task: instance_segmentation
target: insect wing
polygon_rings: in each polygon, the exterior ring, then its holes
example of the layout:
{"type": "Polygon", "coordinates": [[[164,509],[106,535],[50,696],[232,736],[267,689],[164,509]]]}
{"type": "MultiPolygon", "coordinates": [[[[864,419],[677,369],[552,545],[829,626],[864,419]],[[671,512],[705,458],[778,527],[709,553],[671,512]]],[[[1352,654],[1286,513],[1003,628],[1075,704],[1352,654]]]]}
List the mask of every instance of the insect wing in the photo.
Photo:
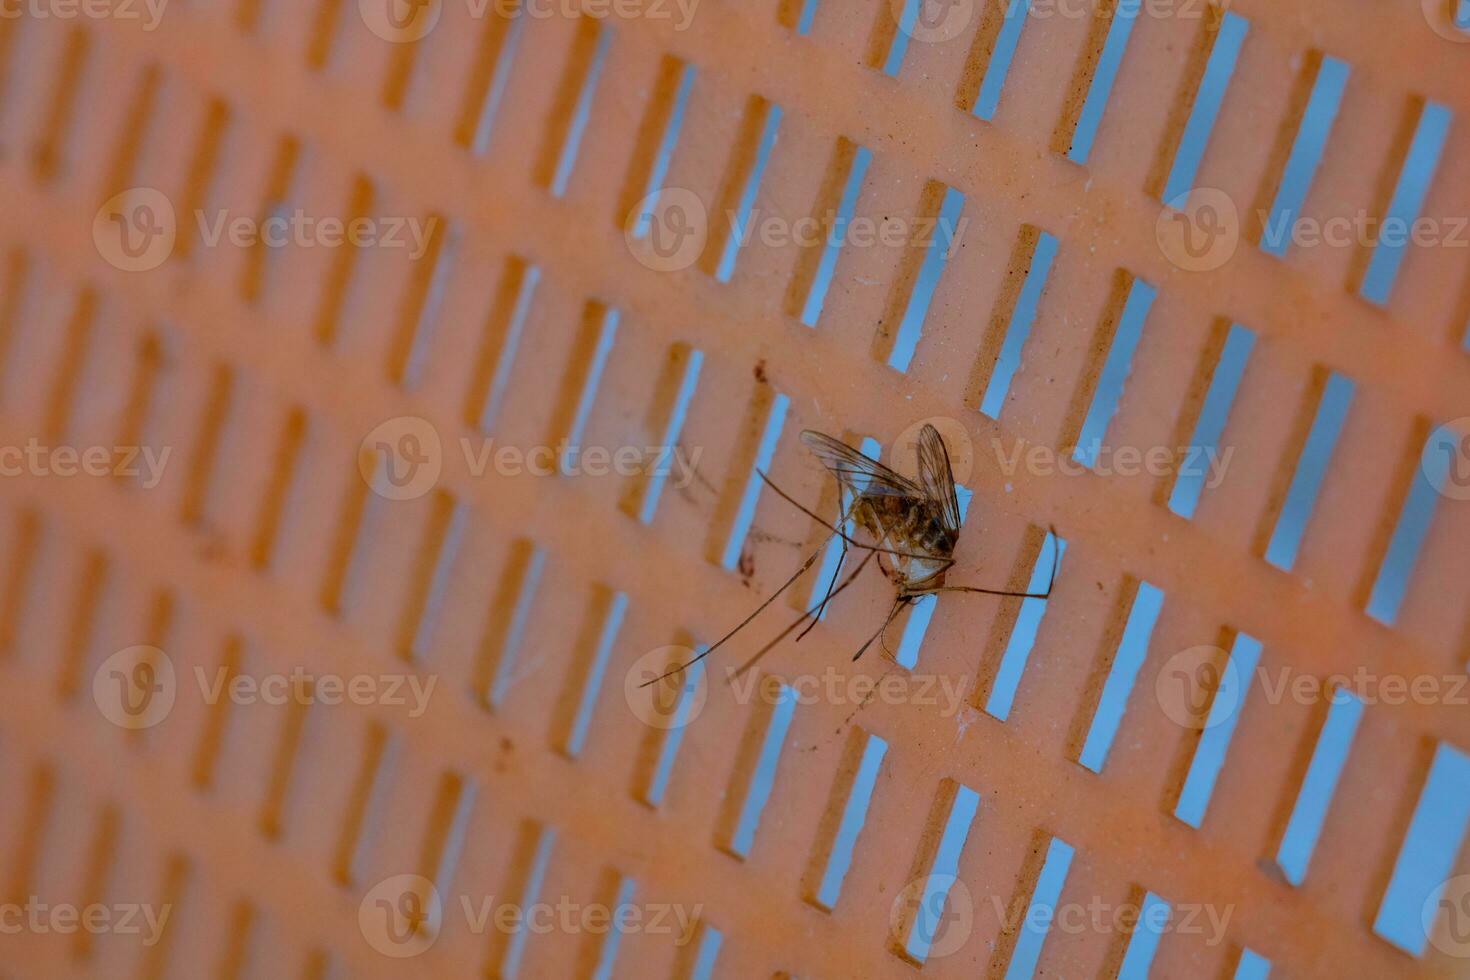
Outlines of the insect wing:
{"type": "Polygon", "coordinates": [[[802,441],[840,483],[857,495],[878,495],[908,497],[922,497],[924,492],[920,487],[889,468],[828,435],[805,429],[801,434],[802,441]]]}
{"type": "Polygon", "coordinates": [[[938,514],[947,530],[957,534],[960,526],[961,516],[948,452],[942,438],[934,426],[926,424],[920,432],[916,450],[919,478],[925,496],[938,514]]]}

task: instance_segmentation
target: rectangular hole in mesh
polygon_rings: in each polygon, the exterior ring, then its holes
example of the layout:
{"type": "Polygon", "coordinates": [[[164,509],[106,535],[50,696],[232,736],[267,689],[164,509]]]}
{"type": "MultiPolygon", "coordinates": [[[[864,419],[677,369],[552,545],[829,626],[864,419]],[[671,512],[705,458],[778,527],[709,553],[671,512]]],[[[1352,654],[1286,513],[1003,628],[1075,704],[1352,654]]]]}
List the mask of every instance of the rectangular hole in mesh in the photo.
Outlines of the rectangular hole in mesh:
{"type": "Polygon", "coordinates": [[[774,787],[781,755],[797,702],[796,692],[772,676],[765,676],[758,679],[756,704],[733,770],[716,840],[717,846],[741,860],[748,856],[766,804],[774,787]]]}
{"type": "MultiPolygon", "coordinates": [[[[512,861],[508,891],[516,900],[520,909],[531,909],[539,902],[555,844],[555,829],[527,821],[521,827],[512,861]]],[[[512,980],[518,976],[530,932],[526,916],[517,916],[514,928],[507,930],[491,930],[491,947],[488,954],[486,974],[512,980]]]]}
{"type": "Polygon", "coordinates": [[[548,440],[549,445],[558,447],[558,470],[564,475],[573,475],[580,470],[580,442],[593,410],[602,376],[613,349],[619,323],[619,312],[598,302],[589,302],[585,307],[581,326],[569,356],[565,378],[559,395],[548,440]]]}
{"type": "Polygon", "coordinates": [[[1470,879],[1452,877],[1470,825],[1470,756],[1443,742],[1437,748],[1373,926],[1375,933],[1414,956],[1424,956],[1426,944],[1434,937],[1438,948],[1445,952],[1463,951],[1470,938],[1470,879]]]}
{"type": "Polygon", "coordinates": [[[643,211],[635,216],[631,213],[638,204],[661,191],[677,144],[696,73],[695,65],[667,55],[662,59],[636,140],[627,178],[614,217],[616,226],[627,229],[633,239],[641,239],[648,234],[654,210],[653,201],[649,200],[643,211]]]}
{"type": "Polygon", "coordinates": [[[914,26],[924,0],[885,0],[885,2],[872,5],[876,8],[876,18],[870,34],[866,64],[892,78],[896,78],[900,70],[914,26]]]}
{"type": "Polygon", "coordinates": [[[540,278],[540,268],[512,255],[507,261],[495,302],[486,324],[466,402],[466,423],[483,433],[490,434],[504,399],[513,371],[516,357],[540,278]]]}
{"type": "Polygon", "coordinates": [[[59,360],[54,373],[46,404],[43,426],[44,437],[54,444],[67,440],[78,388],[84,374],[97,320],[98,296],[92,288],[86,287],[78,292],[72,314],[68,320],[59,360]]]}
{"type": "Polygon", "coordinates": [[[1271,969],[1271,962],[1261,955],[1249,949],[1243,949],[1240,956],[1233,974],[1233,980],[1267,980],[1271,969]]]}
{"type": "Polygon", "coordinates": [[[1349,73],[1349,66],[1337,59],[1313,51],[1308,63],[1317,65],[1315,78],[1263,229],[1260,244],[1263,251],[1279,257],[1284,255],[1291,240],[1291,230],[1298,220],[1339,110],[1349,73]]]}
{"type": "MultiPolygon", "coordinates": [[[[409,276],[387,357],[386,369],[389,380],[405,388],[417,385],[454,267],[457,237],[442,214],[433,213],[426,218],[421,226],[410,225],[404,245],[408,246],[409,276]]],[[[392,234],[393,221],[385,223],[386,234],[392,234]]]]}
{"type": "Polygon", "coordinates": [[[1175,474],[1174,486],[1168,497],[1168,507],[1174,513],[1186,519],[1192,519],[1204,489],[1214,489],[1224,473],[1225,463],[1219,452],[1219,444],[1255,339],[1254,332],[1238,324],[1231,324],[1220,349],[1188,446],[1188,456],[1180,462],[1175,474]],[[1214,471],[1218,459],[1220,469],[1214,471]]]}
{"type": "Polygon", "coordinates": [[[647,684],[649,716],[645,720],[647,729],[634,778],[634,797],[652,807],[661,806],[665,798],[685,732],[706,696],[705,661],[693,661],[693,657],[703,653],[707,646],[693,643],[687,635],[681,635],[673,646],[666,648],[667,658],[651,662],[646,672],[634,676],[638,684],[647,684]],[[654,683],[660,676],[687,663],[683,670],[654,683]]]}
{"type": "Polygon", "coordinates": [[[474,685],[488,707],[497,709],[525,671],[531,669],[519,663],[523,638],[530,621],[536,595],[545,564],[546,552],[531,541],[520,539],[511,545],[496,595],[490,607],[477,661],[474,685]]]}
{"type": "Polygon", "coordinates": [[[550,112],[545,139],[535,179],[556,198],[565,194],[591,114],[593,101],[612,38],[612,30],[595,18],[581,17],[555,102],[550,112]]]}
{"type": "Polygon", "coordinates": [[[804,249],[800,255],[787,300],[787,312],[799,316],[801,322],[808,327],[816,326],[833,279],[838,259],[856,208],[866,173],[872,158],[871,151],[844,138],[838,138],[826,180],[819,194],[814,218],[827,232],[819,248],[804,249]]]}
{"type": "Polygon", "coordinates": [[[1312,853],[1319,837],[1364,710],[1363,701],[1345,689],[1338,689],[1333,693],[1307,769],[1276,856],[1276,861],[1288,882],[1298,886],[1303,882],[1312,853]]]}
{"type": "Polygon", "coordinates": [[[1092,468],[1098,463],[1108,426],[1119,405],[1125,385],[1132,368],[1132,360],[1142,335],[1144,325],[1157,292],[1154,287],[1140,279],[1133,278],[1106,355],[1092,392],[1092,398],[1080,430],[1073,456],[1081,464],[1092,468]]]}
{"type": "Polygon", "coordinates": [[[276,715],[280,730],[268,780],[265,797],[258,815],[258,827],[265,838],[276,839],[282,835],[284,824],[284,812],[291,792],[302,739],[308,720],[309,708],[314,699],[314,684],[307,682],[299,687],[276,715]]]}
{"type": "Polygon", "coordinates": [[[74,27],[69,32],[56,74],[50,102],[34,146],[31,160],[34,175],[38,183],[46,183],[58,176],[66,165],[66,145],[71,136],[72,125],[77,106],[77,95],[90,54],[91,40],[89,32],[82,27],[74,27]]]}
{"type": "MultiPolygon", "coordinates": [[[[1069,109],[1052,147],[1074,163],[1085,164],[1090,154],[1131,34],[1142,0],[1115,0],[1106,27],[1106,34],[1093,62],[1091,57],[1084,60],[1074,81],[1074,90],[1086,83],[1086,95],[1079,108],[1069,109]],[[1075,124],[1071,118],[1075,112],[1075,124]]],[[[1089,38],[1089,56],[1094,46],[1089,38]]]]}
{"type": "Polygon", "coordinates": [[[782,24],[792,29],[800,36],[810,35],[819,0],[779,0],[778,18],[782,24]]]}
{"type": "Polygon", "coordinates": [[[906,265],[895,282],[888,310],[876,339],[881,355],[889,366],[901,372],[907,372],[918,345],[930,305],[948,259],[959,246],[967,219],[960,218],[965,196],[960,191],[935,181],[929,181],[921,197],[920,214],[909,240],[904,261],[906,265]],[[892,346],[882,355],[881,345],[890,342],[892,346]],[[896,322],[897,326],[890,331],[888,324],[896,322]]]}
{"type": "MultiPolygon", "coordinates": [[[[663,369],[654,384],[654,398],[650,408],[649,431],[657,433],[656,456],[644,460],[644,469],[630,478],[629,488],[622,501],[623,510],[637,517],[640,522],[650,525],[655,515],[657,506],[669,477],[679,472],[674,468],[675,452],[682,452],[679,441],[697,385],[704,358],[703,352],[681,342],[672,345],[663,369]]],[[[687,474],[678,474],[681,479],[690,479],[687,474]]]]}
{"type": "Polygon", "coordinates": [[[1019,288],[1008,289],[1004,300],[997,305],[991,330],[993,334],[1003,330],[1003,337],[979,405],[979,411],[991,419],[999,419],[1013,380],[1021,367],[1024,347],[1036,318],[1040,302],[1059,244],[1055,236],[1028,226],[1023,231],[1012,259],[1007,287],[1019,281],[1019,288]]]}
{"type": "MultiPolygon", "coordinates": [[[[232,699],[227,696],[210,699],[192,767],[192,781],[197,790],[208,790],[212,785],[216,766],[229,722],[232,699]]],[[[239,675],[243,657],[243,645],[239,635],[231,635],[225,639],[219,664],[214,673],[214,681],[220,691],[229,690],[235,679],[239,675]]]]}
{"type": "Polygon", "coordinates": [[[1119,980],[1146,980],[1163,935],[1167,929],[1172,910],[1168,903],[1153,893],[1148,891],[1139,904],[1139,917],[1128,938],[1127,947],[1117,974],[1119,980]]]}
{"type": "MultiPolygon", "coordinates": [[[[920,649],[938,602],[938,595],[934,594],[917,600],[910,606],[895,659],[900,666],[910,670],[916,666],[920,649]]],[[[962,521],[966,514],[972,497],[972,492],[964,487],[956,485],[955,489],[962,521]]]]}
{"type": "Polygon", "coordinates": [[[197,526],[204,521],[204,506],[209,498],[210,479],[215,473],[215,465],[219,459],[219,448],[235,392],[235,372],[226,364],[217,364],[210,377],[209,395],[198,420],[198,435],[190,451],[184,477],[184,489],[179,496],[179,519],[186,526],[197,526]]]}
{"type": "Polygon", "coordinates": [[[780,107],[759,96],[752,96],[748,102],[731,156],[711,235],[703,258],[703,268],[719,282],[729,282],[733,276],[740,250],[754,231],[753,211],[763,174],[776,143],[782,112],[780,107]]]}
{"type": "Polygon", "coordinates": [[[553,742],[557,749],[571,758],[577,758],[585,745],[608,663],[627,609],[627,595],[597,586],[583,628],[579,633],[561,697],[553,742]]]}
{"type": "MultiPolygon", "coordinates": [[[[1386,625],[1395,625],[1419,556],[1428,537],[1442,488],[1445,484],[1452,453],[1457,451],[1455,433],[1443,428],[1430,435],[1421,448],[1413,436],[1403,465],[1408,471],[1408,485],[1391,535],[1364,608],[1368,615],[1386,625]]],[[[1427,426],[1414,426],[1414,436],[1420,435],[1427,426]]]]}
{"type": "Polygon", "coordinates": [[[30,606],[34,588],[36,563],[42,535],[41,519],[34,510],[24,509],[17,514],[14,533],[7,557],[8,563],[2,599],[0,599],[0,661],[13,656],[16,648],[16,640],[22,617],[30,606]]]}
{"type": "Polygon", "coordinates": [[[1300,451],[1295,469],[1264,554],[1266,562],[1289,572],[1294,564],[1353,395],[1354,382],[1334,372],[1319,387],[1320,394],[1312,424],[1300,451]]]}
{"type": "MultiPolygon", "coordinates": [[[[80,891],[81,908],[85,909],[102,904],[107,893],[112,870],[117,861],[120,832],[120,820],[117,808],[111,804],[104,804],[99,811],[95,829],[87,854],[80,891]]],[[[78,961],[85,962],[90,960],[96,937],[91,929],[81,928],[73,935],[73,955],[78,961]]]]}
{"type": "Polygon", "coordinates": [[[756,389],[748,415],[747,432],[731,461],[732,473],[747,473],[738,496],[731,499],[728,493],[719,508],[722,515],[729,514],[729,530],[717,552],[721,566],[727,570],[735,570],[741,561],[744,546],[752,524],[763,484],[758,471],[768,470],[780,438],[789,404],[788,396],[774,392],[766,385],[760,384],[756,389]]]}
{"type": "Polygon", "coordinates": [[[181,930],[177,923],[181,900],[190,889],[194,872],[190,859],[179,854],[173,854],[165,859],[155,908],[173,910],[174,914],[170,918],[171,928],[162,929],[158,942],[146,948],[141,957],[142,965],[137,975],[146,980],[156,980],[167,975],[173,937],[181,930]]]}
{"type": "Polygon", "coordinates": [[[626,916],[639,914],[642,910],[632,904],[636,886],[635,880],[610,869],[603,873],[596,904],[592,908],[607,909],[611,920],[607,927],[598,929],[587,927],[584,912],[584,927],[588,933],[580,959],[582,964],[577,974],[595,980],[608,980],[612,977],[622,934],[628,928],[621,924],[626,916]]]}
{"type": "MultiPolygon", "coordinates": [[[[63,702],[75,696],[80,687],[82,672],[87,655],[95,639],[98,612],[112,579],[112,562],[104,552],[93,549],[81,560],[65,635],[62,639],[62,654],[57,676],[57,695],[63,702]]],[[[120,673],[110,680],[122,683],[126,680],[120,673]]]]}
{"type": "Polygon", "coordinates": [[[1237,633],[1224,664],[1202,663],[1197,666],[1197,676],[1182,675],[1164,678],[1164,685],[1173,685],[1201,729],[1190,766],[1173,811],[1175,817],[1191,827],[1200,828],[1218,777],[1222,769],[1263,648],[1260,641],[1244,633],[1237,633]],[[1209,698],[1208,713],[1203,710],[1202,698],[1209,698]]]}
{"type": "Polygon", "coordinates": [[[1366,271],[1359,288],[1359,295],[1373,303],[1386,304],[1411,240],[1411,234],[1426,199],[1448,135],[1453,113],[1448,107],[1432,102],[1424,102],[1412,140],[1406,153],[1366,271]]]}
{"type": "Polygon", "coordinates": [[[947,777],[939,787],[907,885],[896,899],[892,950],[903,958],[921,966],[926,960],[932,947],[954,923],[946,911],[949,893],[957,878],[959,862],[979,807],[979,793],[947,777]]]}
{"type": "MultiPolygon", "coordinates": [[[[162,74],[155,63],[143,67],[139,73],[136,92],[121,120],[120,132],[112,153],[113,164],[99,191],[99,198],[104,200],[123,191],[130,185],[139,153],[147,141],[149,124],[153,117],[162,74]]],[[[175,242],[175,251],[188,246],[181,235],[175,242]]],[[[193,206],[183,209],[185,215],[193,214],[193,206]]]]}
{"type": "Polygon", "coordinates": [[[1172,202],[1192,189],[1212,131],[1232,77],[1249,26],[1245,18],[1227,11],[1220,20],[1189,116],[1183,130],[1162,194],[1163,202],[1172,202]]]}
{"type": "Polygon", "coordinates": [[[474,785],[457,773],[447,772],[442,774],[432,808],[429,813],[420,850],[419,873],[443,894],[447,891],[464,844],[476,793],[474,785]]]}
{"type": "Polygon", "coordinates": [[[1164,592],[1146,582],[1140,582],[1137,588],[1123,632],[1112,658],[1078,761],[1084,767],[1100,774],[1124,716],[1137,676],[1146,656],[1150,638],[1163,604],[1164,592]]]}
{"type": "MultiPolygon", "coordinates": [[[[323,611],[335,618],[341,618],[351,584],[364,558],[369,523],[366,519],[369,501],[369,481],[357,478],[354,474],[349,476],[336,531],[328,550],[319,593],[319,603],[323,611]]],[[[377,447],[364,447],[363,452],[372,457],[367,470],[374,473],[373,484],[381,487],[391,456],[377,447]]]]}
{"type": "Polygon", "coordinates": [[[319,70],[325,67],[331,58],[342,10],[347,0],[316,0],[316,10],[308,36],[305,54],[306,63],[311,70],[319,70]]]}
{"type": "MultiPolygon", "coordinates": [[[[1004,722],[1010,713],[1042,620],[1048,606],[1049,599],[1027,598],[1023,599],[984,707],[985,712],[1004,722]]],[[[1048,532],[1035,560],[1026,591],[1032,593],[1044,593],[1049,583],[1054,559],[1060,572],[1060,563],[1066,552],[1066,541],[1048,532]]]]}
{"type": "Polygon", "coordinates": [[[161,472],[146,472],[128,457],[134,452],[129,447],[144,447],[145,435],[151,418],[160,377],[165,371],[167,359],[160,338],[150,331],[141,338],[136,346],[132,373],[127,395],[118,414],[112,462],[112,471],[115,478],[125,485],[151,490],[161,478],[161,472]]]}
{"type": "Polygon", "coordinates": [[[1026,913],[1017,930],[1014,944],[1004,976],[1005,980],[1028,980],[1033,977],[1063,889],[1075,852],[1074,848],[1058,838],[1053,837],[1049,843],[1032,891],[1028,900],[1026,913]]]}
{"type": "MultiPolygon", "coordinates": [[[[181,259],[186,258],[193,243],[193,236],[202,223],[203,209],[212,184],[218,174],[221,148],[231,120],[231,113],[227,104],[218,98],[210,100],[194,151],[180,203],[179,213],[188,216],[196,216],[196,221],[183,221],[175,241],[173,255],[181,259]]],[[[119,162],[119,176],[122,176],[124,166],[131,167],[119,162]]],[[[117,189],[123,189],[120,182],[117,189]]]]}
{"type": "Polygon", "coordinates": [[[291,408],[285,420],[262,494],[251,551],[251,562],[257,569],[264,570],[270,567],[278,541],[280,524],[298,476],[298,470],[306,437],[307,422],[305,414],[298,408],[291,408]]]}
{"type": "MultiPolygon", "coordinates": [[[[812,578],[812,587],[808,602],[804,605],[797,603],[803,610],[819,605],[840,571],[843,557],[843,539],[833,536],[827,542],[815,574],[812,578]]],[[[878,459],[881,454],[881,445],[872,437],[864,437],[859,446],[860,452],[872,459],[878,459]]],[[[854,521],[850,518],[843,523],[844,534],[851,536],[855,533],[854,521]]],[[[830,605],[822,607],[817,616],[818,620],[825,619],[830,609],[830,605]]],[[[840,499],[837,503],[838,517],[842,516],[842,504],[840,499]]]]}
{"type": "Polygon", "coordinates": [[[476,156],[483,156],[488,150],[498,110],[504,99],[512,67],[527,17],[518,15],[506,17],[499,7],[486,13],[484,26],[474,65],[469,74],[463,107],[455,136],[457,142],[476,156]]]}
{"type": "Polygon", "coordinates": [[[22,907],[39,886],[37,875],[47,831],[53,821],[56,798],[56,775],[50,763],[43,762],[34,766],[30,772],[24,809],[19,831],[15,839],[14,857],[6,888],[12,904],[22,907]]]}
{"type": "Polygon", "coordinates": [[[422,661],[431,644],[438,613],[450,584],[450,575],[468,522],[468,507],[461,501],[457,501],[450,492],[439,490],[430,497],[428,517],[412,574],[404,584],[407,588],[403,609],[400,615],[397,642],[397,654],[406,661],[422,661]]]}
{"type": "Polygon", "coordinates": [[[679,953],[682,968],[674,975],[682,980],[712,980],[723,938],[722,932],[702,920],[697,926],[695,940],[682,946],[679,953]]]}
{"type": "MultiPolygon", "coordinates": [[[[348,236],[346,241],[334,251],[330,268],[322,284],[321,301],[315,320],[314,333],[320,343],[329,347],[335,340],[348,293],[352,285],[361,247],[353,236],[348,236]]],[[[371,180],[365,174],[357,174],[353,179],[350,192],[345,205],[345,227],[354,227],[369,219],[369,213],[375,205],[376,191],[371,180]]]]}
{"type": "Polygon", "coordinates": [[[366,832],[372,822],[373,808],[379,804],[387,788],[385,773],[389,749],[389,733],[380,723],[370,721],[365,729],[361,759],[346,802],[333,852],[331,868],[333,879],[341,885],[350,886],[357,882],[359,865],[362,859],[366,832]]]}
{"type": "MultiPolygon", "coordinates": [[[[266,180],[258,216],[259,227],[265,228],[267,220],[284,216],[288,210],[287,203],[291,195],[301,153],[300,141],[287,133],[278,140],[266,180]]],[[[248,305],[254,306],[263,295],[267,266],[281,250],[267,244],[264,235],[259,235],[249,244],[243,259],[239,285],[241,299],[248,305]]]]}
{"type": "MultiPolygon", "coordinates": [[[[1030,14],[1030,0],[1009,0],[991,49],[984,75],[971,107],[974,117],[991,122],[997,109],[1007,75],[1019,44],[1022,31],[1030,14]]],[[[999,10],[998,5],[992,9],[999,10]]]]}
{"type": "Polygon", "coordinates": [[[215,973],[219,980],[236,980],[247,973],[252,945],[255,937],[258,915],[252,902],[243,899],[234,903],[232,911],[223,924],[224,940],[215,973]]]}
{"type": "Polygon", "coordinates": [[[830,912],[837,903],[843,882],[851,863],[857,841],[863,827],[888,742],[855,726],[849,733],[842,761],[839,765],[805,878],[804,893],[807,901],[830,912]]]}

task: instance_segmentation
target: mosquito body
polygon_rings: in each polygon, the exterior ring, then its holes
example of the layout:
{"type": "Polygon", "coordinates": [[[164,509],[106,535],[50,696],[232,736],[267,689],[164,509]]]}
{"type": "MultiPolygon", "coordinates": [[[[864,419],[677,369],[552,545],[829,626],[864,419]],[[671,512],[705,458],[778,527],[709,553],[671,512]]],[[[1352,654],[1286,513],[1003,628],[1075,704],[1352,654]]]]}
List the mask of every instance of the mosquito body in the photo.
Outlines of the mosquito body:
{"type": "Polygon", "coordinates": [[[897,590],[893,606],[880,627],[851,658],[855,661],[884,633],[901,610],[921,597],[947,591],[1048,599],[1055,579],[1057,554],[1054,549],[1051,580],[1044,594],[946,585],[946,576],[955,563],[953,553],[959,539],[961,516],[948,453],[941,436],[931,424],[923,426],[916,445],[917,479],[910,479],[828,435],[807,429],[801,433],[801,440],[837,480],[841,514],[834,526],[778,488],[763,472],[759,475],[778,495],[832,532],[794,575],[736,627],[689,662],[647,682],[644,686],[674,675],[711,654],[739,632],[794,583],[814,564],[833,538],[841,539],[842,551],[822,599],[740,667],[736,674],[743,673],[791,632],[808,622],[798,641],[818,623],[828,603],[853,583],[873,558],[897,590]],[[850,547],[868,553],[839,584],[850,547]],[[843,529],[850,526],[872,541],[860,541],[843,529]]]}

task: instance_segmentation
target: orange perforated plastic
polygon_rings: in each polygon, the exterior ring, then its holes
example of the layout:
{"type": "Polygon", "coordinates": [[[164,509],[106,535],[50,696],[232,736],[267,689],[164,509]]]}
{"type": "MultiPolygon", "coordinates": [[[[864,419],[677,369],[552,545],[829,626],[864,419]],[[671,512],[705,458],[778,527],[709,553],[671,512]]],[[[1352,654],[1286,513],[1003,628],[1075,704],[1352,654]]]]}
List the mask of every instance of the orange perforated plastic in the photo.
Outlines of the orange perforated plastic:
{"type": "Polygon", "coordinates": [[[975,0],[0,0],[0,977],[704,977],[1243,976],[1470,976],[1470,861],[1456,820],[1419,827],[1433,785],[1457,800],[1470,731],[1464,546],[1470,541],[1469,253],[1470,38],[1454,0],[1264,0],[1145,2],[1124,39],[1113,3],[975,0]],[[799,644],[790,636],[741,677],[729,675],[823,592],[828,532],[759,482],[755,469],[818,515],[836,515],[835,485],[796,437],[803,427],[875,443],[900,471],[922,420],[942,431],[969,502],[950,583],[1015,591],[1044,586],[1052,530],[1067,546],[1047,601],[949,593],[906,614],[857,663],[850,660],[891,609],[892,584],[867,569],[799,644]],[[1278,861],[1327,736],[1335,687],[1356,692],[1363,710],[1299,881],[1278,861]],[[1439,854],[1422,933],[1379,929],[1404,853],[1439,854]],[[1302,220],[1352,219],[1343,238],[1265,247],[1283,188],[1302,172],[1302,220]],[[1345,381],[1353,392],[1305,517],[1290,519],[1320,412],[1345,381]],[[1181,514],[1179,474],[1218,405],[1228,464],[1181,514]],[[673,685],[639,686],[721,637],[816,553],[812,568],[753,625],[673,685]],[[1193,771],[1227,715],[1232,734],[1198,826],[1178,816],[1193,771]],[[1319,81],[1339,63],[1347,79],[1316,162],[1299,152],[1319,81]],[[1254,338],[1233,393],[1215,402],[1235,325],[1254,338]],[[1381,219],[1429,220],[1389,267],[1381,219]],[[1260,669],[1224,688],[1228,658],[1255,639],[1260,669]],[[1024,913],[1049,881],[1061,889],[1045,935],[1024,913]],[[1430,686],[1386,697],[1386,677],[1430,686]],[[1054,839],[1072,858],[1056,880],[1054,839]]]}

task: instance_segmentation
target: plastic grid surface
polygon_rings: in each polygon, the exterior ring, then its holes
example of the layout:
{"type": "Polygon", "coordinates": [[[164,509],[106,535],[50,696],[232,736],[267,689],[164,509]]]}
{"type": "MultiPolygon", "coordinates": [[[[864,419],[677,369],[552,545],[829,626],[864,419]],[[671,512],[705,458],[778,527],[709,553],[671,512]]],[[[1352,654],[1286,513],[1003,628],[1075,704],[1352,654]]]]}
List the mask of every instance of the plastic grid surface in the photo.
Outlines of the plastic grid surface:
{"type": "MultiPolygon", "coordinates": [[[[1160,199],[1220,18],[1137,17],[1086,164],[1065,158],[1111,23],[1107,16],[1028,21],[991,123],[970,113],[1003,21],[995,4],[972,4],[954,39],[908,42],[896,73],[885,71],[898,27],[890,4],[873,0],[702,0],[691,17],[474,17],[474,6],[448,1],[422,41],[390,44],[345,0],[173,0],[159,21],[35,15],[0,20],[0,443],[172,448],[162,481],[21,475],[0,480],[4,566],[0,587],[0,882],[10,899],[173,903],[163,942],[143,948],[132,935],[0,935],[0,976],[499,975],[517,939],[449,915],[432,948],[409,960],[379,955],[358,922],[362,897],[385,877],[421,873],[444,894],[515,896],[535,877],[546,901],[680,903],[720,937],[715,976],[902,977],[916,968],[894,936],[895,895],[926,873],[957,792],[981,794],[956,872],[976,904],[969,942],[920,966],[932,976],[1004,975],[1018,937],[990,909],[1030,896],[1052,836],[1076,848],[1063,897],[1122,904],[1150,895],[1232,911],[1224,942],[1172,931],[1157,946],[1154,976],[1231,976],[1248,948],[1285,976],[1465,976],[1464,959],[1399,951],[1372,928],[1438,743],[1470,749],[1470,712],[1446,702],[1368,705],[1304,882],[1291,886],[1271,864],[1326,709],[1248,699],[1200,830],[1171,815],[1199,733],[1168,718],[1151,681],[1172,654],[1240,631],[1261,640],[1263,662],[1307,673],[1463,674],[1470,643],[1462,569],[1470,509],[1440,500],[1391,627],[1365,614],[1431,428],[1470,414],[1470,276],[1454,248],[1409,248],[1386,303],[1359,297],[1369,250],[1296,248],[1276,258],[1247,241],[1217,270],[1179,269],[1159,245],[1160,199]],[[786,407],[769,472],[799,499],[831,509],[831,484],[794,438],[803,426],[889,442],[919,418],[958,418],[975,445],[969,514],[958,554],[964,582],[1024,587],[1050,524],[1068,546],[1008,719],[982,711],[1021,603],[952,595],[938,601],[914,671],[964,680],[966,707],[954,718],[921,704],[815,699],[792,713],[770,796],[748,854],[733,856],[730,829],[772,708],[732,698],[711,660],[708,704],[684,735],[663,801],[637,798],[661,738],[624,699],[623,676],[647,650],[714,638],[796,568],[820,529],[765,492],[734,570],[721,563],[773,405],[786,407]],[[844,247],[816,326],[800,322],[818,251],[752,238],[723,282],[718,236],[689,267],[668,272],[637,261],[623,224],[648,183],[685,64],[693,78],[663,187],[689,189],[721,214],[759,165],[755,210],[796,218],[831,210],[856,147],[871,153],[855,213],[933,216],[951,187],[971,224],[940,276],[907,371],[888,366],[919,267],[917,249],[844,247]],[[1231,322],[1257,337],[1221,438],[1236,458],[1190,520],[1169,511],[1169,477],[1001,473],[992,444],[1068,447],[1078,439],[1133,277],[1157,288],[1107,439],[1118,446],[1186,444],[1231,322]],[[502,445],[658,446],[693,352],[703,363],[677,442],[699,453],[699,480],[664,492],[651,522],[636,519],[637,480],[474,474],[455,446],[486,434],[502,445]],[[441,232],[417,262],[392,249],[209,246],[187,215],[203,208],[246,214],[436,216],[441,232]],[[182,693],[222,664],[242,673],[412,674],[439,679],[431,707],[207,705],[182,693]],[[1354,396],[1290,573],[1263,560],[1328,372],[1352,379],[1354,396]],[[102,662],[137,643],[167,651],[182,694],[162,725],[127,733],[88,697],[102,662]],[[367,433],[401,416],[427,419],[446,447],[433,491],[394,502],[369,493],[357,465],[367,433]],[[93,218],[114,193],[157,187],[185,217],[161,267],[133,273],[102,260],[93,218]],[[1080,765],[1084,740],[1142,582],[1165,598],[1103,771],[1080,765]],[[828,911],[812,900],[812,877],[856,766],[854,731],[889,744],[838,902],[828,911]],[[1041,231],[1059,243],[1000,422],[977,410],[1041,231]],[[479,416],[522,291],[530,297],[499,412],[484,434],[479,416]],[[514,632],[521,669],[493,707],[484,692],[514,632]],[[766,159],[759,143],[776,106],[780,132],[766,159]]],[[[1223,189],[1248,213],[1271,205],[1322,52],[1351,71],[1304,213],[1385,212],[1426,99],[1454,114],[1422,214],[1452,217],[1470,209],[1469,49],[1434,33],[1418,3],[1236,0],[1249,29],[1193,184],[1223,189]]],[[[701,976],[700,944],[646,931],[621,935],[531,936],[519,952],[519,976],[701,976]]],[[[765,675],[884,673],[877,655],[848,664],[891,598],[876,575],[856,586],[800,647],[788,642],[760,663],[765,675]]],[[[1046,976],[1125,973],[1131,935],[1121,928],[1050,936],[1038,963],[1046,976]]],[[[769,636],[795,599],[725,652],[729,664],[769,636]]]]}

